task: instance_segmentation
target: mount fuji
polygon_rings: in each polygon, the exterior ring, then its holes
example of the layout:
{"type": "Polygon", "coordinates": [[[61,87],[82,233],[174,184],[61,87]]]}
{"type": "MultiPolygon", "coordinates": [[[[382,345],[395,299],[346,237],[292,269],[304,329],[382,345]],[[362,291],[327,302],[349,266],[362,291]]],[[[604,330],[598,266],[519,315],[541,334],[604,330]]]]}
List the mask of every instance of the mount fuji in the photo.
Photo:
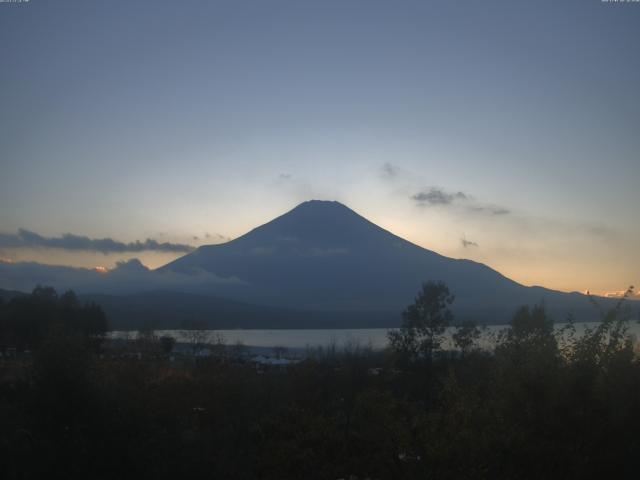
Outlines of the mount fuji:
{"type": "Polygon", "coordinates": [[[521,285],[487,266],[473,261],[449,258],[409,242],[372,223],[339,202],[313,200],[302,203],[290,211],[234,240],[223,244],[204,246],[158,269],[158,273],[198,274],[204,272],[238,280],[217,288],[215,292],[191,291],[200,295],[211,295],[238,303],[264,306],[272,312],[274,308],[299,312],[300,323],[305,324],[305,317],[319,319],[342,318],[349,327],[357,317],[359,326],[368,316],[374,324],[396,325],[403,308],[412,301],[422,282],[430,280],[445,282],[456,298],[453,308],[457,319],[473,319],[481,323],[503,323],[508,321],[517,307],[524,304],[544,303],[557,320],[562,320],[570,313],[585,319],[593,319],[595,312],[584,295],[521,285]]]}
{"type": "MultiPolygon", "coordinates": [[[[187,321],[213,328],[322,328],[391,327],[399,325],[403,309],[412,302],[422,283],[428,281],[444,281],[456,298],[452,308],[457,321],[472,320],[478,323],[499,324],[509,322],[518,306],[543,303],[555,321],[563,321],[570,313],[579,321],[598,320],[599,313],[584,295],[521,285],[483,264],[468,260],[449,258],[409,242],[374,224],[341,203],[312,200],[301,204],[284,214],[227,243],[203,246],[155,270],[151,270],[135,259],[120,263],[106,273],[88,269],[46,265],[30,262],[0,263],[0,290],[28,291],[38,284],[52,285],[59,290],[73,289],[87,300],[94,300],[103,307],[113,329],[134,329],[151,324],[156,328],[179,328],[187,321]]],[[[617,301],[600,297],[601,307],[608,308],[617,301]]]]}

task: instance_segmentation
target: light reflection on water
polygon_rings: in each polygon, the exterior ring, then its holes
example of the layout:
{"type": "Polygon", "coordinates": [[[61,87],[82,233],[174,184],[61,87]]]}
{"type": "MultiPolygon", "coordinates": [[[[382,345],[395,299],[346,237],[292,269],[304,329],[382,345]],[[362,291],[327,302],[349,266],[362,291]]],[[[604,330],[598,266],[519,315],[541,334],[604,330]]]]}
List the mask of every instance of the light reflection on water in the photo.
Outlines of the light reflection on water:
{"type": "MultiPolygon", "coordinates": [[[[374,349],[383,349],[387,344],[387,333],[390,329],[375,328],[371,329],[281,329],[267,330],[255,329],[209,330],[208,343],[216,343],[221,334],[225,344],[232,345],[240,343],[246,346],[269,348],[276,347],[282,347],[292,349],[298,349],[335,346],[341,348],[352,346],[370,347],[374,349]]],[[[493,325],[485,327],[479,344],[486,349],[492,346],[495,337],[500,331],[509,327],[505,325],[493,325]]],[[[153,332],[157,336],[169,336],[175,338],[179,342],[186,342],[187,338],[182,330],[157,330],[153,332]]],[[[136,338],[138,332],[127,332],[115,331],[110,333],[110,338],[136,338]]],[[[599,323],[575,323],[577,337],[588,327],[593,329],[599,323]]],[[[629,332],[637,338],[640,338],[640,325],[636,322],[629,322],[629,332]]],[[[448,348],[452,346],[451,335],[455,330],[451,327],[446,333],[443,348],[448,348]]],[[[559,324],[554,325],[558,331],[567,324],[559,324]]]]}

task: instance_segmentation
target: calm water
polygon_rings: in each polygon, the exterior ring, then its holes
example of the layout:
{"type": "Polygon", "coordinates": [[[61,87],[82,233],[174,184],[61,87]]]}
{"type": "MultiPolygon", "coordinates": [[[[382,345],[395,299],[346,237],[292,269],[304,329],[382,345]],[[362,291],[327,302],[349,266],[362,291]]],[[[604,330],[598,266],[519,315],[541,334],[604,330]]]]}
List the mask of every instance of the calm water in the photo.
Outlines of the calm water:
{"type": "MultiPolygon", "coordinates": [[[[326,347],[334,345],[340,348],[351,345],[370,346],[375,349],[383,349],[387,344],[387,335],[388,329],[375,328],[371,329],[292,329],[260,330],[256,329],[212,330],[207,331],[208,343],[216,343],[218,338],[222,338],[227,345],[241,343],[247,346],[272,348],[273,347],[282,347],[290,349],[301,349],[317,347],[326,347]]],[[[481,342],[486,346],[490,346],[492,337],[507,326],[503,325],[497,326],[487,326],[481,342]]],[[[179,342],[187,340],[182,330],[158,330],[154,332],[158,336],[171,336],[179,342]]],[[[136,332],[116,332],[111,332],[111,338],[136,338],[136,332]]],[[[629,328],[631,333],[640,339],[640,325],[636,322],[629,322],[629,328]]],[[[576,331],[579,335],[587,327],[595,327],[597,323],[590,324],[576,324],[576,331]]],[[[444,347],[450,345],[453,329],[448,329],[444,347]]],[[[557,329],[563,328],[564,324],[556,324],[557,329]]]]}

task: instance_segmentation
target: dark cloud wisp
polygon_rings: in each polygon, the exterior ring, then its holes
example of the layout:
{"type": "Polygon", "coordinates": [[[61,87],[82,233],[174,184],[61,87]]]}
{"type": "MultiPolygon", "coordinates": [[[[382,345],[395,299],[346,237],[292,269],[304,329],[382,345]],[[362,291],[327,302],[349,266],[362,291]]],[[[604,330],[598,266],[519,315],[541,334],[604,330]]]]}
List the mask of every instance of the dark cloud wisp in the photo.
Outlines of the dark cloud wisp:
{"type": "Polygon", "coordinates": [[[478,243],[474,242],[475,241],[468,240],[463,236],[461,239],[461,243],[464,248],[474,247],[478,247],[479,246],[478,243]]]}
{"type": "Polygon", "coordinates": [[[397,166],[389,163],[386,163],[382,165],[381,170],[382,177],[387,179],[391,179],[395,178],[398,174],[400,170],[401,169],[397,166]]]}
{"type": "Polygon", "coordinates": [[[414,194],[410,197],[418,207],[438,206],[453,207],[461,207],[469,213],[488,214],[498,216],[510,215],[511,211],[509,209],[499,206],[488,204],[479,203],[472,196],[461,191],[453,192],[448,191],[435,187],[431,187],[422,190],[414,194]]]}
{"type": "Polygon", "coordinates": [[[415,194],[411,197],[419,206],[434,205],[450,205],[458,201],[464,201],[468,199],[467,195],[460,191],[453,193],[446,192],[440,189],[433,187],[427,190],[424,190],[415,194]]]}
{"type": "Polygon", "coordinates": [[[499,216],[504,215],[508,215],[512,212],[508,209],[503,207],[495,206],[481,206],[475,205],[468,208],[472,211],[479,213],[487,213],[493,215],[499,216]]]}
{"type": "Polygon", "coordinates": [[[14,248],[18,247],[54,248],[78,251],[94,251],[104,253],[113,253],[132,252],[151,251],[174,252],[181,253],[195,250],[191,245],[163,242],[148,238],[144,242],[138,241],[126,243],[115,240],[111,238],[94,239],[84,236],[68,233],[58,237],[46,237],[34,232],[20,228],[16,234],[0,233],[0,247],[14,248]]]}
{"type": "Polygon", "coordinates": [[[490,210],[491,214],[496,215],[507,215],[511,213],[510,210],[502,207],[491,207],[490,210]]]}

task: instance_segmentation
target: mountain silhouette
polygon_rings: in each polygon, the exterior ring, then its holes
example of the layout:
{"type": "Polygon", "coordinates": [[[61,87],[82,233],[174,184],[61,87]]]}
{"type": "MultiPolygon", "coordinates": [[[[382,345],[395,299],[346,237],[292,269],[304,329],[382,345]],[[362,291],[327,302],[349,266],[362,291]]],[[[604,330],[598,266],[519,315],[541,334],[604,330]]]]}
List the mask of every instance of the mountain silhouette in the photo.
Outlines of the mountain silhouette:
{"type": "Polygon", "coordinates": [[[538,287],[527,287],[511,280],[486,265],[468,260],[452,259],[411,243],[377,226],[339,202],[312,200],[299,205],[292,210],[234,240],[223,244],[204,246],[160,268],[159,272],[192,273],[206,271],[221,277],[234,277],[242,281],[240,285],[221,288],[215,295],[247,303],[310,311],[387,313],[396,322],[402,309],[412,301],[422,282],[430,280],[445,282],[456,297],[454,310],[458,318],[471,318],[483,322],[500,323],[508,321],[517,306],[544,302],[548,309],[562,320],[569,312],[593,317],[594,312],[584,295],[562,293],[538,287]]]}

